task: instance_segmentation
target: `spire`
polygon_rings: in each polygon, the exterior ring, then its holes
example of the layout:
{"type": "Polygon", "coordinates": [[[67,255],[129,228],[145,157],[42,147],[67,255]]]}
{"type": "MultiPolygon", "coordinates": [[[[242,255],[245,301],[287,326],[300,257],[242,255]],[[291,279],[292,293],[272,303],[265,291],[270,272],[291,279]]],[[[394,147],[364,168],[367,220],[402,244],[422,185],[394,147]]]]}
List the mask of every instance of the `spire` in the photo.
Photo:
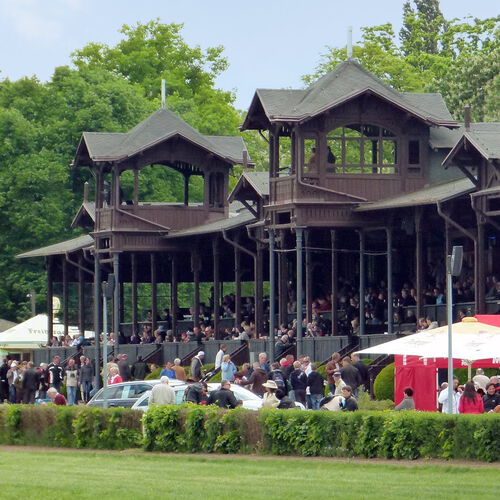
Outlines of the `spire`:
{"type": "Polygon", "coordinates": [[[348,28],[347,39],[347,60],[353,59],[352,58],[353,53],[352,42],[352,26],[349,26],[348,28]]]}
{"type": "Polygon", "coordinates": [[[162,109],[166,109],[166,81],[167,80],[163,79],[161,81],[161,107],[162,109]]]}

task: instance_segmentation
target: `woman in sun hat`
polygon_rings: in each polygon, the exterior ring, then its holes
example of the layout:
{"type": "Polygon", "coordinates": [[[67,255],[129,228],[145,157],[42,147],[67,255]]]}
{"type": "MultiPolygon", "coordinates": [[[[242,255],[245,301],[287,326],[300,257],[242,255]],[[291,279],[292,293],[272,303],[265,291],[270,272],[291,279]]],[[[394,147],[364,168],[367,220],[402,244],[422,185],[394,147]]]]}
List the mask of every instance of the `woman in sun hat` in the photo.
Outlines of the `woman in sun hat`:
{"type": "Polygon", "coordinates": [[[269,380],[261,385],[265,390],[263,397],[263,401],[262,408],[277,408],[280,402],[280,401],[276,396],[276,391],[278,390],[278,386],[274,380],[269,380]]]}

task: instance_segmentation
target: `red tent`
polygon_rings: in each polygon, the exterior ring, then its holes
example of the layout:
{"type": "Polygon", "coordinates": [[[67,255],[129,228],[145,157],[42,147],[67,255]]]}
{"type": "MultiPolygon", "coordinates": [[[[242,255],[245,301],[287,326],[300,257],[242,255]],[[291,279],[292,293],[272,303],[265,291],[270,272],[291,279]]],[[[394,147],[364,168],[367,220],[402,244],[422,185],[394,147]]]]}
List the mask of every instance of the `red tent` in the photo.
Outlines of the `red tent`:
{"type": "MultiPolygon", "coordinates": [[[[417,356],[401,355],[395,355],[395,403],[399,404],[403,398],[403,391],[405,387],[412,387],[414,391],[414,398],[416,409],[423,411],[436,411],[438,407],[437,399],[439,391],[438,382],[438,369],[443,368],[447,369],[447,358],[422,358],[417,356]]],[[[472,368],[487,367],[495,367],[500,368],[500,359],[485,359],[472,362],[472,368]]],[[[478,315],[476,317],[480,322],[500,327],[500,315],[478,315]]],[[[459,359],[454,359],[454,368],[463,368],[468,366],[466,362],[459,359]]]]}

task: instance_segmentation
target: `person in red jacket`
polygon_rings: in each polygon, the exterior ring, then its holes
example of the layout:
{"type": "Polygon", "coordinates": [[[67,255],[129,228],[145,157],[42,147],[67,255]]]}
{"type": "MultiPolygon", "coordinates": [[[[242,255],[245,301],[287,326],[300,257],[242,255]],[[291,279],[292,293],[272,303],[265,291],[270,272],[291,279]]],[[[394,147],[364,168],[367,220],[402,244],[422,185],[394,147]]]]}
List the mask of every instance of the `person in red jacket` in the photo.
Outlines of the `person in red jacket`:
{"type": "Polygon", "coordinates": [[[57,389],[54,387],[52,387],[48,389],[47,394],[50,398],[52,403],[56,405],[67,405],[67,403],[66,399],[62,394],[58,393],[57,389]]]}
{"type": "Polygon", "coordinates": [[[470,380],[465,386],[464,390],[460,398],[459,405],[458,409],[460,414],[479,414],[484,412],[484,406],[482,397],[476,392],[474,383],[470,380]]]}

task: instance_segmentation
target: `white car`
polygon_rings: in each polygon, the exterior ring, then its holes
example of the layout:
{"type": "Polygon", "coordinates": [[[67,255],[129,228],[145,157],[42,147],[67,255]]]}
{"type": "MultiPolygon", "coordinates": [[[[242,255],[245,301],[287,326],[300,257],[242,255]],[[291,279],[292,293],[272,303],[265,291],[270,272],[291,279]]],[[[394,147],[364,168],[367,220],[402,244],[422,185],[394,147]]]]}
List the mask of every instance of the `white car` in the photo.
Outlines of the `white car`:
{"type": "MultiPolygon", "coordinates": [[[[258,396],[247,389],[236,384],[231,384],[231,388],[237,400],[242,402],[241,408],[257,411],[262,407],[263,400],[258,396]]],[[[147,391],[136,401],[132,408],[137,410],[146,411],[148,410],[149,398],[152,391],[147,391]]],[[[174,391],[176,404],[181,404],[183,401],[184,392],[187,387],[187,384],[183,384],[172,387],[174,391]]],[[[209,392],[220,389],[220,383],[208,383],[209,392]]],[[[299,403],[295,403],[300,409],[305,409],[303,405],[299,403]]]]}

